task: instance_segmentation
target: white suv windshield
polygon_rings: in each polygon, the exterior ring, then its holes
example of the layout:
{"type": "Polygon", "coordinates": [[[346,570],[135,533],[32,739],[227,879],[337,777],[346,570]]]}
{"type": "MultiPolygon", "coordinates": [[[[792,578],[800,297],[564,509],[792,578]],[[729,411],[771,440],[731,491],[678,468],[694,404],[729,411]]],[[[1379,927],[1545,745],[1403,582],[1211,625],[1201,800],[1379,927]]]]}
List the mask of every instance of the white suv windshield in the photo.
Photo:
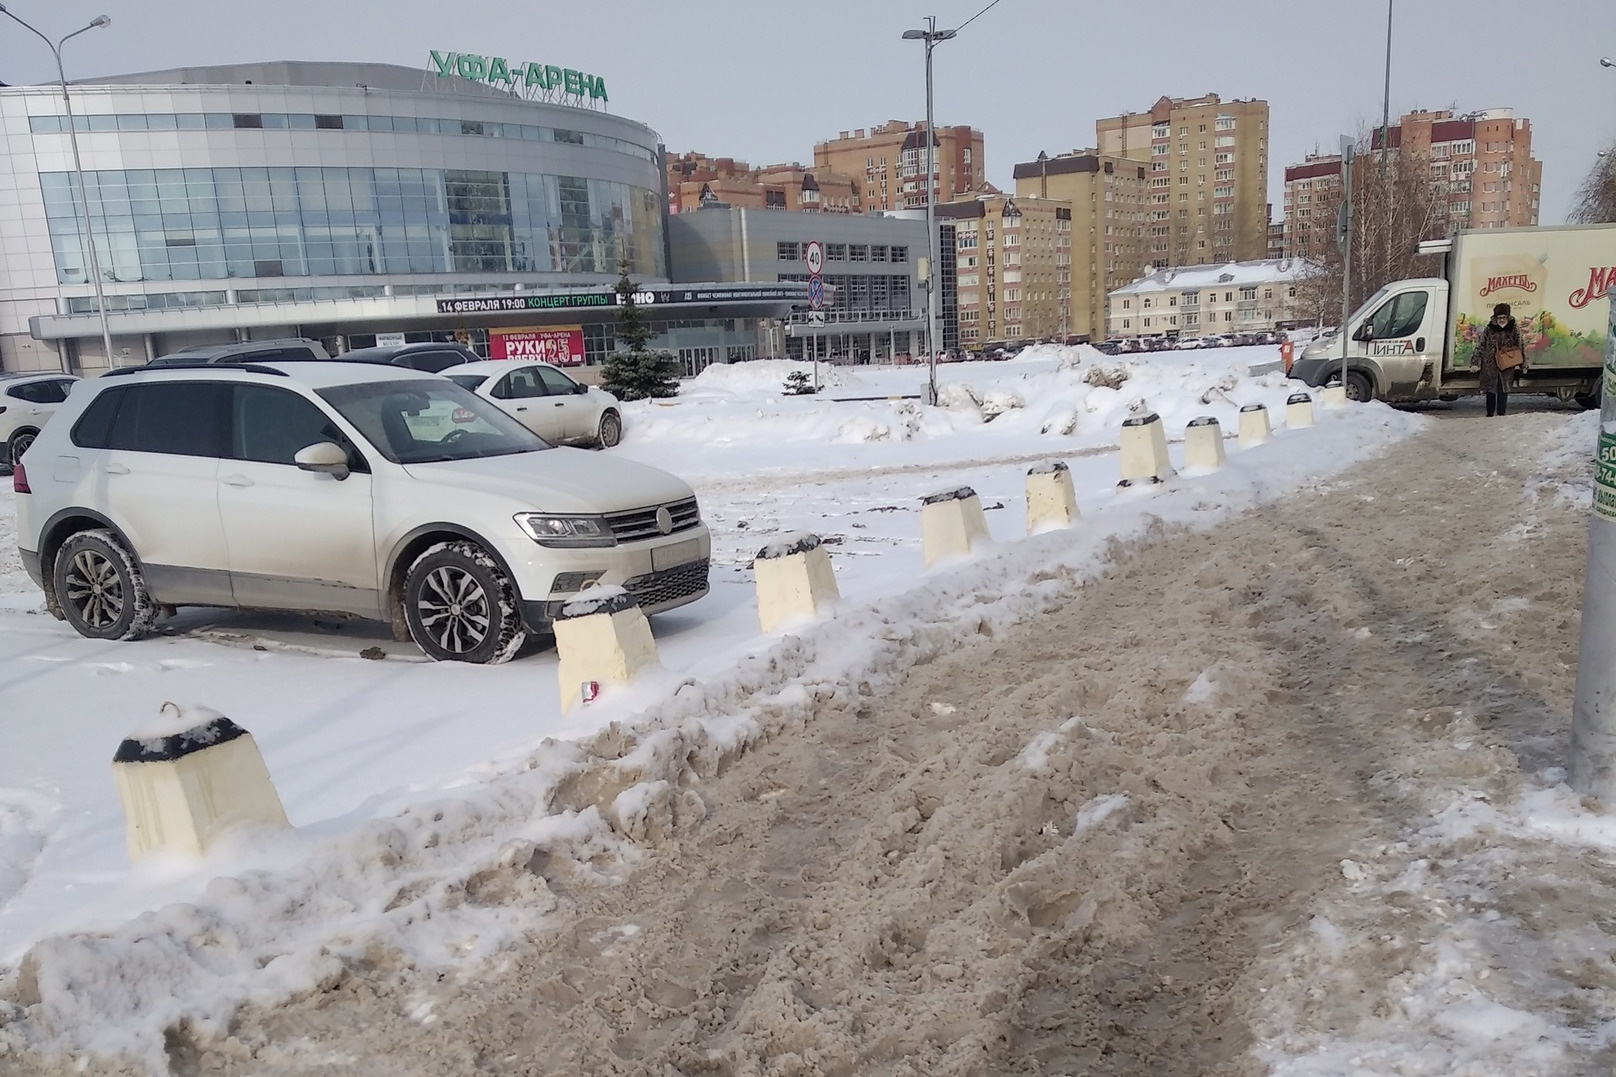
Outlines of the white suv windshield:
{"type": "Polygon", "coordinates": [[[436,462],[537,451],[551,446],[488,401],[445,379],[364,383],[320,389],[318,394],[359,430],[376,449],[394,463],[409,464],[436,462]]]}

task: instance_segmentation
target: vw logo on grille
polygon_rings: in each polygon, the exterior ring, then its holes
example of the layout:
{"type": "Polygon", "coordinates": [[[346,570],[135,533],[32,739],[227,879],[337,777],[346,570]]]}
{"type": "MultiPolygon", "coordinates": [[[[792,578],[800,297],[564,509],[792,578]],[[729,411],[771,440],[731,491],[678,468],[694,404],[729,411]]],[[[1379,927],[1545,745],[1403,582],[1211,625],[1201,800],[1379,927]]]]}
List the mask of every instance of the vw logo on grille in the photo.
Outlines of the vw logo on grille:
{"type": "Polygon", "coordinates": [[[657,527],[659,532],[664,535],[670,534],[674,525],[672,515],[666,507],[662,507],[657,509],[655,517],[657,527]]]}

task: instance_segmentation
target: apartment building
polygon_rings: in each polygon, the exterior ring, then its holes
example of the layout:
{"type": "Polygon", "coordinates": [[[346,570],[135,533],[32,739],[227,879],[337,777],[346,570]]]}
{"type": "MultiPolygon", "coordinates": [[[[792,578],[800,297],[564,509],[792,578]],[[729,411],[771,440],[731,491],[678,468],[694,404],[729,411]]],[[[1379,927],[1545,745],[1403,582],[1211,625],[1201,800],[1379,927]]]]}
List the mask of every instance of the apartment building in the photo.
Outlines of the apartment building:
{"type": "MultiPolygon", "coordinates": [[[[925,206],[926,196],[925,172],[927,161],[924,125],[893,120],[879,127],[840,132],[837,138],[814,146],[814,169],[852,178],[862,184],[861,197],[863,210],[895,210],[925,206]]],[[[935,171],[931,179],[935,202],[947,202],[975,191],[984,182],[983,133],[968,126],[938,126],[935,132],[935,171]]]]}
{"type": "MultiPolygon", "coordinates": [[[[1387,133],[1387,145],[1393,154],[1409,154],[1428,164],[1431,182],[1444,185],[1448,194],[1448,228],[1534,227],[1538,222],[1542,164],[1531,155],[1531,125],[1529,120],[1515,117],[1512,109],[1500,108],[1457,117],[1450,111],[1416,111],[1404,115],[1387,133]]],[[[1381,133],[1377,130],[1371,140],[1371,151],[1379,151],[1381,133]]]]}
{"type": "Polygon", "coordinates": [[[1336,218],[1341,199],[1341,156],[1336,155],[1308,155],[1302,163],[1289,166],[1284,171],[1283,212],[1282,226],[1285,255],[1321,262],[1336,243],[1336,218]]]}
{"type": "Polygon", "coordinates": [[[1220,265],[1160,270],[1110,293],[1108,330],[1112,337],[1160,336],[1185,338],[1266,331],[1290,326],[1309,315],[1298,307],[1297,285],[1304,268],[1297,261],[1264,259],[1220,265]]]}
{"type": "Polygon", "coordinates": [[[1150,188],[1146,227],[1150,264],[1157,268],[1261,259],[1267,250],[1267,148],[1270,107],[1262,100],[1223,101],[1216,93],[1193,99],[1160,98],[1148,111],[1101,119],[1095,126],[1099,153],[1147,164],[1150,188]]]}
{"type": "Polygon", "coordinates": [[[860,186],[855,179],[818,168],[806,168],[799,164],[778,164],[755,168],[732,158],[712,158],[694,151],[666,158],[669,213],[689,212],[715,202],[739,208],[838,213],[861,213],[860,186]]]}
{"type": "Polygon", "coordinates": [[[1139,277],[1150,265],[1143,240],[1147,185],[1147,166],[1125,158],[1101,155],[1091,148],[1051,157],[1043,153],[1034,161],[1014,165],[1015,195],[1019,198],[1033,197],[1065,203],[1071,211],[1069,264],[1057,264],[1057,284],[1070,308],[1067,335],[1097,340],[1105,335],[1106,297],[1110,291],[1139,277]]]}
{"type": "Polygon", "coordinates": [[[1061,284],[1062,270],[1070,266],[1072,209],[1065,201],[1020,195],[1010,196],[986,184],[977,193],[935,208],[940,223],[953,228],[955,243],[955,272],[960,346],[970,350],[993,344],[1063,337],[1071,334],[1070,288],[1061,284]]]}

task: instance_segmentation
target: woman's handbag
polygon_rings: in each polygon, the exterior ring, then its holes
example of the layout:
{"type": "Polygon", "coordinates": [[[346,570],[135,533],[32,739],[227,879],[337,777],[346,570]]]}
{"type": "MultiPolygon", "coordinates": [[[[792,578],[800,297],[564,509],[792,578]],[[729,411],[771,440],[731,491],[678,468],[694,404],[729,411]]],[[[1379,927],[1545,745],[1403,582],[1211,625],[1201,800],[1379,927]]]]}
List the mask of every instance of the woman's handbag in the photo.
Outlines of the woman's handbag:
{"type": "Polygon", "coordinates": [[[1506,371],[1521,366],[1525,360],[1523,349],[1515,347],[1501,347],[1497,349],[1495,359],[1496,365],[1500,371],[1506,371]]]}

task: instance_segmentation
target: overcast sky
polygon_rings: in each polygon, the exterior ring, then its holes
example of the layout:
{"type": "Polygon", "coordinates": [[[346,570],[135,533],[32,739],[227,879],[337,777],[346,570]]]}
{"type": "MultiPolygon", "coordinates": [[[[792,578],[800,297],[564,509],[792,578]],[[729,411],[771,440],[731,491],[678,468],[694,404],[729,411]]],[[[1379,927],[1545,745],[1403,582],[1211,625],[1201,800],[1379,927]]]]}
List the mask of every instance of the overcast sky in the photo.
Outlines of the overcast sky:
{"type": "MultiPolygon", "coordinates": [[[[673,152],[693,149],[759,164],[811,160],[813,144],[845,130],[924,115],[923,49],[899,36],[929,13],[951,28],[977,12],[988,0],[685,0],[570,0],[391,0],[387,4],[339,0],[6,0],[7,7],[56,39],[104,11],[113,23],[68,42],[64,57],[69,78],[187,65],[268,60],[378,61],[425,68],[433,48],[575,67],[606,79],[611,111],[650,124],[673,152]]],[[[1340,135],[1378,124],[1381,112],[1386,22],[1386,0],[1004,0],[934,52],[938,124],[969,124],[985,131],[988,179],[1008,189],[1014,163],[1093,144],[1095,118],[1146,109],[1161,95],[1255,97],[1271,103],[1270,192],[1278,215],[1283,168],[1317,148],[1332,151],[1340,135]]],[[[1577,184],[1616,135],[1616,69],[1601,68],[1599,57],[1616,54],[1616,1],[1593,0],[1396,0],[1391,81],[1392,116],[1414,108],[1513,108],[1533,123],[1534,153],[1545,163],[1541,223],[1561,224],[1577,184]]],[[[0,81],[16,84],[54,80],[53,61],[42,42],[0,17],[0,81]]]]}

